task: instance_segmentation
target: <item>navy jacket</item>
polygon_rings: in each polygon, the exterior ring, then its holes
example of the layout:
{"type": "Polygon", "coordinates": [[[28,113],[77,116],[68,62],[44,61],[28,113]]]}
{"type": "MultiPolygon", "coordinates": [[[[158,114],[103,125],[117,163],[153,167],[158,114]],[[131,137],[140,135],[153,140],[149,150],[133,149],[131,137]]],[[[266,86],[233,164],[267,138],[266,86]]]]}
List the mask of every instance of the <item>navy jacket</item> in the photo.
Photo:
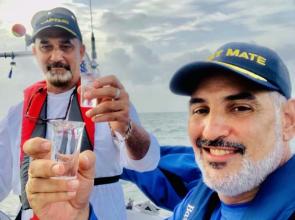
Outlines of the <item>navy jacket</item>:
{"type": "Polygon", "coordinates": [[[120,179],[122,179],[130,181],[136,184],[148,198],[152,200],[157,206],[173,211],[175,207],[196,184],[201,178],[201,174],[196,165],[192,148],[184,146],[161,146],[161,158],[158,166],[156,170],[140,173],[132,170],[124,169],[120,179]]]}
{"type": "MultiPolygon", "coordinates": [[[[201,174],[195,163],[194,155],[191,147],[178,146],[166,146],[161,148],[161,159],[158,168],[153,171],[141,173],[125,169],[122,176],[123,179],[133,181],[157,206],[171,210],[182,200],[182,202],[177,206],[171,219],[176,220],[181,219],[194,220],[209,219],[213,211],[220,203],[217,194],[207,187],[201,179],[201,174]]],[[[255,198],[250,204],[243,217],[246,220],[250,219],[265,220],[278,220],[295,219],[295,155],[288,162],[268,176],[266,180],[261,185],[260,189],[255,198]]]]}

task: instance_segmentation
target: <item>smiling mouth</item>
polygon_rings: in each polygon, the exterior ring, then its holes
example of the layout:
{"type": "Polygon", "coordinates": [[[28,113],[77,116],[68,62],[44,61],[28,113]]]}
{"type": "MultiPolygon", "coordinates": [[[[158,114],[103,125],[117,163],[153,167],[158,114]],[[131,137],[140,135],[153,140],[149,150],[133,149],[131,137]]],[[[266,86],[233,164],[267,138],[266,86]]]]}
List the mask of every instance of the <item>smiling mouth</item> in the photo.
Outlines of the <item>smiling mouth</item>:
{"type": "Polygon", "coordinates": [[[213,155],[220,156],[228,155],[232,154],[241,153],[239,154],[244,154],[244,151],[240,148],[235,148],[229,147],[231,148],[221,147],[223,148],[217,147],[209,147],[205,146],[207,147],[202,147],[202,149],[203,149],[207,152],[213,155]]]}
{"type": "Polygon", "coordinates": [[[242,155],[245,154],[245,150],[246,148],[243,144],[239,143],[232,142],[226,141],[222,139],[211,140],[203,139],[198,138],[196,141],[196,144],[198,148],[203,149],[207,152],[213,155],[220,156],[234,154],[238,153],[242,155]]]}

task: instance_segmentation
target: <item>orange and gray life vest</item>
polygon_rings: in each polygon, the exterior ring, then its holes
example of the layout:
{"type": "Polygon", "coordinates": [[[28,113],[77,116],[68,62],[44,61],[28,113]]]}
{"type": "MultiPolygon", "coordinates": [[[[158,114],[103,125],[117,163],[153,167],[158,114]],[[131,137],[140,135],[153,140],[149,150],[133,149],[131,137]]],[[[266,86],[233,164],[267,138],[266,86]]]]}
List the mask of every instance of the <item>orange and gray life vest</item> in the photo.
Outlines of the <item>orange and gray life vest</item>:
{"type": "MultiPolygon", "coordinates": [[[[21,164],[20,176],[21,178],[21,201],[23,210],[30,209],[29,203],[28,203],[25,190],[25,186],[27,182],[28,178],[28,169],[30,162],[30,157],[24,153],[23,149],[23,145],[25,142],[27,140],[34,137],[46,137],[46,121],[36,120],[39,118],[46,118],[47,106],[47,87],[45,81],[40,81],[25,89],[24,94],[23,112],[22,119],[21,144],[20,164],[21,164]]],[[[93,150],[94,142],[94,122],[92,122],[90,118],[86,117],[85,113],[89,108],[81,108],[79,102],[80,98],[76,88],[75,88],[72,101],[70,105],[68,120],[81,121],[85,121],[85,127],[83,135],[81,147],[81,151],[88,150],[93,150]]]]}

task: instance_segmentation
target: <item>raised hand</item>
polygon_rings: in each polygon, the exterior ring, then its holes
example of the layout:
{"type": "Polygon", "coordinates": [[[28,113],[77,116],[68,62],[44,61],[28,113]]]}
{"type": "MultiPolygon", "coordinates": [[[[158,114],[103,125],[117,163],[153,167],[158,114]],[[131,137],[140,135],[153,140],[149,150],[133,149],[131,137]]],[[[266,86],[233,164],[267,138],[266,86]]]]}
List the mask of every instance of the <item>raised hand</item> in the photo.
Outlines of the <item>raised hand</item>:
{"type": "Polygon", "coordinates": [[[79,165],[77,179],[54,179],[50,177],[62,176],[65,170],[64,167],[56,162],[49,159],[51,146],[48,140],[41,138],[34,138],[27,141],[24,145],[24,149],[25,153],[32,157],[29,169],[28,180],[26,188],[27,197],[31,207],[36,215],[42,220],[65,219],[71,220],[74,219],[88,219],[89,211],[89,196],[93,186],[95,156],[93,152],[89,151],[85,151],[79,155],[79,165]]]}

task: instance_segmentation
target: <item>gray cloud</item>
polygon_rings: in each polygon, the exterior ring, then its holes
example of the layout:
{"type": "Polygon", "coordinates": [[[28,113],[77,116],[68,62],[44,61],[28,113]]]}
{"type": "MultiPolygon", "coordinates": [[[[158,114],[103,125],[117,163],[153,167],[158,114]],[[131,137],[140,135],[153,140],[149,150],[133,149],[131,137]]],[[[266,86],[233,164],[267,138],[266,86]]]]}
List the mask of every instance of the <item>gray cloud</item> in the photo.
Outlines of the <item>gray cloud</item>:
{"type": "MultiPolygon", "coordinates": [[[[169,93],[168,88],[169,81],[173,73],[182,65],[197,60],[206,59],[215,49],[226,42],[233,41],[255,42],[277,50],[286,62],[290,70],[291,75],[295,74],[294,51],[295,20],[294,5],[295,1],[275,0],[250,0],[246,1],[240,0],[184,0],[180,2],[176,0],[152,0],[148,1],[132,0],[103,0],[101,1],[92,1],[93,9],[93,23],[100,66],[103,74],[110,74],[115,73],[131,91],[131,97],[135,100],[139,110],[146,110],[143,96],[146,87],[146,96],[153,87],[157,94],[150,105],[154,107],[154,111],[158,111],[163,100],[169,93]],[[139,93],[133,89],[139,89],[139,93]]],[[[6,76],[0,79],[0,85],[6,90],[0,89],[0,98],[4,96],[3,91],[9,90],[9,85],[16,85],[18,80],[17,88],[21,88],[38,78],[43,78],[33,60],[18,59],[14,81],[7,81],[6,75],[9,70],[9,60],[0,60],[1,71],[6,76]]],[[[66,5],[76,12],[84,37],[85,42],[89,52],[91,30],[88,0],[75,0],[70,4],[66,5]]],[[[0,44],[0,51],[13,50],[20,50],[24,48],[23,39],[16,39],[8,30],[4,29],[0,20],[0,38],[4,43],[0,44]]],[[[171,109],[180,109],[173,102],[173,98],[168,98],[167,105],[171,109]]]]}
{"type": "Polygon", "coordinates": [[[0,99],[6,102],[1,102],[0,107],[0,117],[4,115],[7,111],[10,106],[18,103],[22,99],[23,95],[23,89],[29,85],[37,81],[43,79],[42,74],[35,61],[32,57],[15,58],[16,64],[13,68],[13,74],[11,79],[8,78],[8,73],[10,70],[10,59],[0,59],[1,72],[0,73],[0,99]]]}
{"type": "Polygon", "coordinates": [[[148,16],[143,13],[123,13],[105,12],[102,17],[101,20],[101,25],[104,30],[113,31],[116,33],[119,32],[123,32],[133,30],[131,31],[140,30],[146,27],[149,23],[148,16]]]}

